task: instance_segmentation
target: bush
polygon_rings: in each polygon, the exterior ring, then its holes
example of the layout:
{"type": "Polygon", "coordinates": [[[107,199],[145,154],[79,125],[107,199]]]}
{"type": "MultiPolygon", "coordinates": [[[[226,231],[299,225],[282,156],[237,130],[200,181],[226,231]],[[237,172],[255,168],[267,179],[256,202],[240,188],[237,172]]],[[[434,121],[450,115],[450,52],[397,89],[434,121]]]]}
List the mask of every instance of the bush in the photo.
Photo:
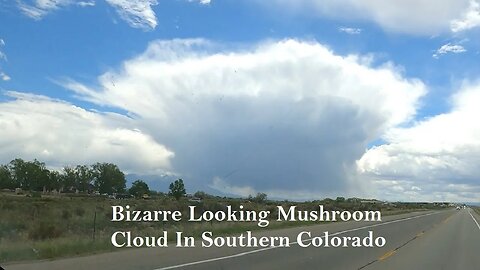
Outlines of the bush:
{"type": "Polygon", "coordinates": [[[113,218],[113,213],[110,211],[106,212],[105,211],[104,215],[108,220],[112,220],[113,218]]]}
{"type": "Polygon", "coordinates": [[[75,210],[75,214],[80,217],[82,217],[85,213],[85,209],[83,208],[77,207],[75,210]]]}
{"type": "Polygon", "coordinates": [[[62,219],[67,220],[71,218],[72,214],[67,209],[63,209],[62,212],[62,219]]]}
{"type": "Polygon", "coordinates": [[[53,224],[49,224],[45,222],[39,222],[41,223],[34,224],[30,229],[28,233],[28,235],[29,239],[36,240],[40,240],[51,239],[60,237],[62,234],[62,230],[53,224]]]}

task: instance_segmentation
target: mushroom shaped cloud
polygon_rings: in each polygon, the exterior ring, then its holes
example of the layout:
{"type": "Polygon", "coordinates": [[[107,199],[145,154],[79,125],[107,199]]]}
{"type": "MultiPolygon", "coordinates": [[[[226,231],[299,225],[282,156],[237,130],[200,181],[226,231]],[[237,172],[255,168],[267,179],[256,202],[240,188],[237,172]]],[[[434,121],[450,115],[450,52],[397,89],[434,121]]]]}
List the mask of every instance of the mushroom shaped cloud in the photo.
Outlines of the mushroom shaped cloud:
{"type": "Polygon", "coordinates": [[[172,170],[189,180],[192,189],[212,188],[221,192],[243,196],[253,192],[266,192],[273,197],[304,199],[335,194],[358,193],[365,185],[356,178],[356,160],[361,158],[370,142],[380,137],[386,130],[408,122],[414,117],[419,98],[427,92],[422,81],[404,77],[392,63],[375,64],[371,57],[355,55],[340,56],[317,42],[291,39],[265,42],[239,48],[202,39],[153,41],[141,55],[125,61],[120,68],[101,74],[93,87],[73,80],[63,83],[81,98],[100,105],[120,108],[129,112],[138,127],[176,154],[171,159],[172,170]]]}

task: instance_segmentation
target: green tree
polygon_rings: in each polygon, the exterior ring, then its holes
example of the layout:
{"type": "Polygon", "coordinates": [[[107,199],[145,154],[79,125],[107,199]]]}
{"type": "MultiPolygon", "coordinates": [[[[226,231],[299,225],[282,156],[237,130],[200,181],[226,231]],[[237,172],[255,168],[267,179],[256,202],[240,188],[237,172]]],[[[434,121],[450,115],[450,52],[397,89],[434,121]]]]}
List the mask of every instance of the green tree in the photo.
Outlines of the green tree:
{"type": "Polygon", "coordinates": [[[259,203],[261,203],[265,202],[267,198],[267,194],[263,193],[257,193],[257,195],[256,196],[252,198],[252,201],[259,203]]]}
{"type": "Polygon", "coordinates": [[[82,192],[86,192],[89,191],[89,187],[92,182],[92,180],[94,176],[92,169],[85,165],[77,165],[75,168],[75,186],[78,190],[82,192]]]}
{"type": "Polygon", "coordinates": [[[171,183],[169,187],[169,196],[173,196],[176,200],[178,200],[183,196],[187,193],[186,192],[183,180],[182,179],[178,179],[171,183]]]}
{"type": "Polygon", "coordinates": [[[203,199],[211,197],[212,196],[207,193],[203,191],[198,191],[193,195],[198,198],[203,199]]]}
{"type": "Polygon", "coordinates": [[[29,177],[29,182],[30,190],[38,191],[49,190],[51,189],[50,180],[50,171],[46,168],[45,163],[39,161],[35,159],[36,160],[32,161],[26,162],[26,166],[29,177]]]}
{"type": "Polygon", "coordinates": [[[147,195],[151,194],[148,186],[148,184],[141,180],[137,180],[133,182],[131,188],[129,189],[129,193],[134,196],[137,197],[141,197],[146,194],[147,195]]]}
{"type": "Polygon", "coordinates": [[[117,165],[110,163],[97,163],[92,166],[92,175],[94,180],[94,184],[97,190],[101,193],[109,193],[107,194],[116,193],[121,193],[125,192],[126,185],[126,181],[124,173],[119,169],[117,165]]]}
{"type": "Polygon", "coordinates": [[[44,163],[37,160],[31,161],[25,161],[21,159],[15,159],[10,162],[9,167],[12,173],[13,179],[16,185],[17,185],[25,190],[41,191],[49,187],[49,171],[46,167],[44,163]]]}
{"type": "Polygon", "coordinates": [[[63,168],[63,171],[60,182],[61,182],[61,187],[62,187],[64,191],[73,191],[76,181],[76,176],[75,169],[71,167],[67,166],[63,168]]]}
{"type": "Polygon", "coordinates": [[[21,188],[24,189],[28,189],[28,173],[26,167],[26,162],[22,159],[17,158],[17,159],[12,160],[8,165],[9,170],[11,173],[11,177],[16,186],[21,188]]]}
{"type": "Polygon", "coordinates": [[[81,192],[85,192],[89,191],[90,183],[91,185],[94,177],[94,174],[92,170],[89,166],[83,165],[78,165],[75,167],[70,167],[68,166],[63,168],[62,181],[62,186],[64,190],[69,191],[77,190],[81,192]]]}
{"type": "Polygon", "coordinates": [[[13,189],[16,187],[15,184],[15,182],[13,181],[11,173],[9,169],[6,165],[1,165],[0,168],[0,188],[13,189]]]}
{"type": "Polygon", "coordinates": [[[56,171],[50,171],[49,174],[49,180],[47,188],[49,190],[59,190],[61,186],[62,176],[60,172],[56,171]]]}

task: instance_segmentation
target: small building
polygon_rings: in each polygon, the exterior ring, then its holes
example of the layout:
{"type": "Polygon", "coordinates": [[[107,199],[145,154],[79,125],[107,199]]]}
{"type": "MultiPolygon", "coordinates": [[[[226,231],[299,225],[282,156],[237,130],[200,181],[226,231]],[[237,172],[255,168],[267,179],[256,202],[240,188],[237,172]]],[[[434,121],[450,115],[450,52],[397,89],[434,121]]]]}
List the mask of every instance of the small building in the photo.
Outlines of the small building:
{"type": "Polygon", "coordinates": [[[189,202],[198,203],[202,202],[202,199],[197,197],[192,197],[188,199],[189,202]]]}

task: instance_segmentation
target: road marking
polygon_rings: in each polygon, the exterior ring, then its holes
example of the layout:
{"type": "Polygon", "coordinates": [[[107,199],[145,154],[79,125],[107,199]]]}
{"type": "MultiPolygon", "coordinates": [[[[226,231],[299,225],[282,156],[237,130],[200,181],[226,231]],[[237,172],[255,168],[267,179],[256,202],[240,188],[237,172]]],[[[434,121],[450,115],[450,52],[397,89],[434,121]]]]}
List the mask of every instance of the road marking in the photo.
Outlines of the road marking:
{"type": "Polygon", "coordinates": [[[239,257],[259,252],[264,251],[271,249],[278,248],[277,246],[271,246],[273,247],[269,247],[241,253],[236,254],[227,256],[208,259],[183,264],[166,267],[154,269],[155,270],[161,270],[174,269],[189,266],[201,264],[211,262],[222,260],[239,257]]]}
{"type": "Polygon", "coordinates": [[[391,256],[397,251],[394,250],[392,250],[386,253],[377,260],[381,261],[384,260],[391,256]]]}
{"type": "MultiPolygon", "coordinates": [[[[165,267],[157,268],[152,270],[165,270],[174,269],[201,264],[223,260],[240,257],[248,255],[273,249],[279,248],[279,246],[273,246],[271,247],[261,248],[256,250],[248,251],[236,254],[203,260],[187,263],[165,267]]],[[[361,227],[342,231],[331,234],[328,236],[334,236],[344,234],[350,232],[381,226],[410,220],[428,216],[436,214],[443,213],[444,212],[435,212],[417,216],[416,216],[385,222],[361,227]]],[[[292,246],[299,243],[295,241],[290,243],[292,246]]],[[[306,239],[303,241],[309,241],[313,239],[306,239]]]]}
{"type": "Polygon", "coordinates": [[[454,215],[451,215],[445,219],[442,223],[444,223],[444,224],[448,222],[453,216],[454,215]]]}
{"type": "Polygon", "coordinates": [[[469,213],[472,218],[476,224],[479,230],[480,230],[480,226],[476,219],[474,217],[469,210],[469,213]]]}

